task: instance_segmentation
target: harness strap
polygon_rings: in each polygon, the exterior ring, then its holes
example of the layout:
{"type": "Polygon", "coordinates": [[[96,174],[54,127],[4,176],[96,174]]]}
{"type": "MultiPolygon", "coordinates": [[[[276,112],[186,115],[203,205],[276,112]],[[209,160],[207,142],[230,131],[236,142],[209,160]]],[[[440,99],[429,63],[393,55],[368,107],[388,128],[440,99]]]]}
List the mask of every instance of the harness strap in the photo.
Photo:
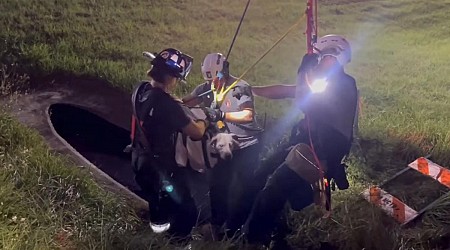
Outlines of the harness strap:
{"type": "Polygon", "coordinates": [[[142,124],[143,123],[138,117],[136,107],[138,95],[139,95],[145,85],[149,83],[148,81],[142,81],[134,90],[132,96],[132,109],[133,113],[132,118],[132,126],[131,131],[132,145],[134,148],[135,144],[135,137],[136,127],[137,129],[141,135],[142,139],[141,141],[144,145],[144,147],[150,150],[150,143],[145,135],[144,128],[143,129],[142,124]]]}
{"type": "Polygon", "coordinates": [[[207,141],[206,137],[203,137],[202,140],[202,148],[204,161],[207,168],[211,168],[211,166],[208,155],[210,153],[207,150],[207,141]]]}
{"type": "Polygon", "coordinates": [[[264,132],[264,129],[260,128],[249,128],[241,124],[230,122],[232,124],[240,128],[241,129],[248,131],[257,132],[264,132]]]}
{"type": "Polygon", "coordinates": [[[184,146],[187,147],[187,135],[183,134],[182,135],[182,141],[184,146]]]}
{"type": "Polygon", "coordinates": [[[328,217],[330,215],[331,211],[331,188],[325,175],[324,169],[316,153],[313,143],[311,134],[311,130],[309,116],[304,117],[307,121],[307,126],[309,138],[310,146],[315,160],[319,168],[320,177],[321,177],[319,181],[319,186],[320,192],[325,194],[325,209],[328,213],[324,215],[324,217],[328,217]]]}

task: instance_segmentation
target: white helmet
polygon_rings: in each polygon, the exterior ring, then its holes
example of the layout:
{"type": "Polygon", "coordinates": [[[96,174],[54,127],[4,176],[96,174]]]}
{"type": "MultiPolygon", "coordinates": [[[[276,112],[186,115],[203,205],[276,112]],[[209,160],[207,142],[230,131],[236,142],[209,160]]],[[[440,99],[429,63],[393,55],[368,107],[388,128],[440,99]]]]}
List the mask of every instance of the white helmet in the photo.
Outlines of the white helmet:
{"type": "Polygon", "coordinates": [[[217,75],[217,74],[223,70],[224,61],[226,60],[225,56],[220,53],[212,53],[207,55],[201,65],[201,69],[203,77],[206,80],[213,80],[217,75]]]}
{"type": "Polygon", "coordinates": [[[315,45],[316,50],[314,51],[322,57],[326,55],[330,55],[335,57],[342,66],[345,65],[351,61],[351,48],[349,42],[343,37],[339,35],[329,34],[331,35],[326,35],[318,39],[315,45]]]}

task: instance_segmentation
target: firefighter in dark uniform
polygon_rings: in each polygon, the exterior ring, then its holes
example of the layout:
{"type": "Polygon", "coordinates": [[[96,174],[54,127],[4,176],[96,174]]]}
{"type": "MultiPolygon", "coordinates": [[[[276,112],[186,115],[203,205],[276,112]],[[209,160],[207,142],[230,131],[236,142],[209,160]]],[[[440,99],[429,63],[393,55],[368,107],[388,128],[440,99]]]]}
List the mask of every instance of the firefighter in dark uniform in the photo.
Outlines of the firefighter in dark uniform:
{"type": "Polygon", "coordinates": [[[132,123],[132,166],[135,173],[135,178],[144,193],[149,204],[151,227],[156,232],[168,231],[174,236],[184,238],[189,235],[195,223],[197,213],[194,202],[189,191],[185,174],[186,169],[178,167],[175,158],[175,144],[177,132],[181,132],[194,139],[201,139],[209,123],[205,120],[196,120],[189,114],[189,110],[172,93],[179,82],[185,80],[191,68],[193,59],[189,56],[173,48],[162,50],[150,63],[154,66],[147,72],[152,81],[141,82],[135,89],[132,98],[134,113],[132,123]]]}
{"type": "Polygon", "coordinates": [[[279,85],[252,87],[255,95],[272,99],[295,98],[297,110],[301,110],[305,117],[294,127],[289,143],[269,161],[271,169],[276,169],[267,181],[263,190],[259,193],[244,229],[246,236],[250,243],[270,244],[271,237],[277,224],[277,220],[288,201],[291,208],[298,211],[313,203],[322,204],[321,197],[328,197],[326,204],[330,210],[329,201],[330,180],[334,182],[340,190],[348,188],[348,184],[345,172],[345,166],[342,162],[343,158],[349,153],[352,141],[354,121],[357,107],[357,89],[355,79],[346,73],[343,68],[351,60],[351,52],[349,43],[342,37],[337,35],[328,35],[318,39],[315,49],[315,53],[305,55],[299,68],[296,85],[279,85]],[[328,182],[323,181],[324,176],[328,182]]]}

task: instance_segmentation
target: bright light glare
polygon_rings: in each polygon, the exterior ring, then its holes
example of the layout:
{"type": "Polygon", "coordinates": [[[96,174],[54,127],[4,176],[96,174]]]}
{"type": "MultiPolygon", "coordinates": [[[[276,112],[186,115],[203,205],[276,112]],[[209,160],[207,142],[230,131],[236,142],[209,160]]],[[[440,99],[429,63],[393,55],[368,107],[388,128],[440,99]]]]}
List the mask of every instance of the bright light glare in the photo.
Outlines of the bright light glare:
{"type": "Polygon", "coordinates": [[[174,188],[173,189],[173,185],[169,185],[165,186],[165,188],[166,192],[171,193],[172,192],[174,188]]]}
{"type": "Polygon", "coordinates": [[[163,182],[163,188],[166,192],[170,193],[173,192],[174,188],[172,184],[169,183],[169,181],[165,180],[163,182]]]}
{"type": "Polygon", "coordinates": [[[161,224],[161,225],[150,223],[150,226],[154,233],[158,233],[156,234],[162,233],[166,231],[170,228],[170,223],[161,224]]]}
{"type": "Polygon", "coordinates": [[[324,78],[320,79],[318,79],[314,80],[310,87],[313,94],[314,93],[319,93],[323,92],[326,88],[328,83],[326,79],[324,78]]]}

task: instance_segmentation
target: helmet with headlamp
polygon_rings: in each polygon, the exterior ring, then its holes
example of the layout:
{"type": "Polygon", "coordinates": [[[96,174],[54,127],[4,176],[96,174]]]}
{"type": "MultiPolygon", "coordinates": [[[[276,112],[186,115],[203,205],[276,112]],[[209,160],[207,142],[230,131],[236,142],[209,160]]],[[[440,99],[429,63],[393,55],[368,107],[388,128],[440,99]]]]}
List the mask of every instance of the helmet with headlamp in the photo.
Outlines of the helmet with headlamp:
{"type": "Polygon", "coordinates": [[[336,58],[339,63],[343,66],[351,61],[351,48],[349,43],[343,36],[337,35],[332,34],[328,35],[322,37],[318,39],[314,47],[316,53],[320,54],[320,58],[327,56],[332,56],[336,58]]]}
{"type": "Polygon", "coordinates": [[[185,81],[192,67],[193,62],[193,58],[189,55],[185,54],[178,50],[173,48],[169,48],[159,52],[151,62],[155,70],[160,70],[172,76],[185,81]]]}

